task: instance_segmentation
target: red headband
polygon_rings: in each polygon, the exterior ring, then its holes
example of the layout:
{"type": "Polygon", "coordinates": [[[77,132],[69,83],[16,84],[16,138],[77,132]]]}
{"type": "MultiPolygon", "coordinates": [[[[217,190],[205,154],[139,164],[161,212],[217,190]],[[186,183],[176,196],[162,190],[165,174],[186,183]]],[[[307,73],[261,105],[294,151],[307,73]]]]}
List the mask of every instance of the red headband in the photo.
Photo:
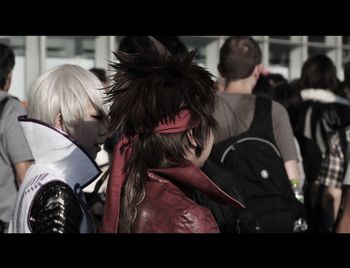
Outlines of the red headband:
{"type": "MultiPolygon", "coordinates": [[[[107,233],[114,233],[118,232],[118,227],[120,210],[121,196],[121,191],[126,178],[126,177],[123,171],[125,164],[129,159],[132,152],[132,141],[123,136],[117,145],[114,151],[112,166],[107,188],[107,192],[102,227],[102,232],[107,233]],[[121,148],[124,146],[123,153],[121,153],[121,148]]],[[[191,117],[189,110],[182,110],[175,118],[175,120],[170,122],[160,123],[154,130],[155,133],[180,133],[188,130],[191,117]]]]}

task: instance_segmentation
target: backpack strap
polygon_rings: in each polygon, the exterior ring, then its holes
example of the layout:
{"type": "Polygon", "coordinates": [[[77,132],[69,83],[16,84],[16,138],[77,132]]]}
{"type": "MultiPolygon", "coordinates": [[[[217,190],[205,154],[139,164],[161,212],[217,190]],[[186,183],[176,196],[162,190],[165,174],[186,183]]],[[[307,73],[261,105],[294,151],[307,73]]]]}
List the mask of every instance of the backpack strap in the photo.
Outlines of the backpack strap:
{"type": "Polygon", "coordinates": [[[248,131],[255,135],[256,136],[267,139],[275,144],[274,140],[275,141],[273,132],[272,115],[272,100],[263,97],[257,96],[256,99],[254,116],[253,121],[248,131]]]}
{"type": "Polygon", "coordinates": [[[0,105],[0,118],[1,116],[1,115],[6,104],[9,99],[9,97],[5,97],[5,98],[1,100],[0,105]]]}

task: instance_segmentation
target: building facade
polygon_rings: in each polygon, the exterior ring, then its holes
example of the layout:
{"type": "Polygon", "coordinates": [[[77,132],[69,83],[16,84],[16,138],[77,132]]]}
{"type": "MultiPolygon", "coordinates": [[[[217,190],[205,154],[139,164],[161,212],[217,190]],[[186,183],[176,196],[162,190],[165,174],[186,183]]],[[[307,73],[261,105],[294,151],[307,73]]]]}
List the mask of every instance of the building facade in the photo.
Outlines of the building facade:
{"type": "MultiPolygon", "coordinates": [[[[14,71],[13,82],[10,93],[22,100],[26,100],[27,94],[35,79],[44,71],[56,65],[67,63],[76,64],[86,68],[98,67],[108,69],[108,61],[114,60],[114,55],[110,52],[117,49],[122,36],[0,36],[0,42],[10,45],[14,49],[16,56],[16,63],[14,71]]],[[[336,65],[339,79],[343,80],[343,69],[344,63],[350,60],[350,36],[252,36],[260,43],[263,53],[263,65],[269,72],[276,73],[281,73],[286,79],[291,80],[298,78],[300,75],[302,65],[310,55],[325,54],[329,56],[336,65]]],[[[216,76],[218,75],[217,66],[219,59],[219,51],[227,36],[179,36],[189,49],[197,49],[196,62],[205,67],[216,76]]]]}

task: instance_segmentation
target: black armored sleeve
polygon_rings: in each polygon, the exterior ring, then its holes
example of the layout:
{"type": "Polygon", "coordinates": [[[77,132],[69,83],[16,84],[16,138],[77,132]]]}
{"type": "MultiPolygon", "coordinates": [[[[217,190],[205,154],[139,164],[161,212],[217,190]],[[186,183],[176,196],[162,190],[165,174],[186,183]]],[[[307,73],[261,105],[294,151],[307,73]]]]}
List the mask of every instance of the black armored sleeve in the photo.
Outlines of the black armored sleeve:
{"type": "Polygon", "coordinates": [[[33,201],[29,217],[29,223],[32,233],[79,233],[81,224],[83,217],[83,213],[78,200],[71,188],[62,182],[58,181],[54,181],[44,185],[37,193],[33,201]]]}

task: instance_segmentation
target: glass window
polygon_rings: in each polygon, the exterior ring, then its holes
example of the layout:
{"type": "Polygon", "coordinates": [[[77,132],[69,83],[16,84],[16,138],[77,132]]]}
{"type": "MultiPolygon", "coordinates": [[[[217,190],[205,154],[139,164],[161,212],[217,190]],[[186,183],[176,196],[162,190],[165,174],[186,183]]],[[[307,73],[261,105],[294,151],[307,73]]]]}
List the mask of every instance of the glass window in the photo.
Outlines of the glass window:
{"type": "Polygon", "coordinates": [[[195,62],[200,65],[205,66],[206,62],[206,56],[207,58],[206,52],[206,48],[208,44],[217,39],[219,39],[219,37],[214,37],[216,36],[211,37],[197,36],[180,36],[181,41],[185,44],[189,51],[194,50],[192,49],[197,49],[197,53],[195,57],[195,62]]]}
{"type": "Polygon", "coordinates": [[[115,45],[116,49],[117,51],[119,47],[119,45],[121,41],[125,36],[116,36],[116,47],[115,45]]]}
{"type": "MultiPolygon", "coordinates": [[[[197,49],[197,52],[194,61],[198,64],[204,66],[206,65],[207,53],[206,49],[208,44],[217,39],[219,39],[219,37],[212,36],[203,37],[205,36],[179,36],[180,40],[182,41],[189,51],[196,49],[197,49]]],[[[118,49],[121,41],[125,36],[116,36],[116,49],[118,49]]]]}
{"type": "Polygon", "coordinates": [[[330,50],[329,48],[319,47],[308,47],[308,57],[309,57],[321,54],[328,54],[326,53],[330,50]]]}
{"type": "Polygon", "coordinates": [[[287,79],[289,79],[290,75],[290,69],[289,71],[290,61],[290,52],[292,48],[292,47],[288,45],[274,44],[270,44],[269,47],[270,51],[269,52],[269,65],[268,69],[270,73],[278,73],[282,75],[287,79]]]}
{"type": "Polygon", "coordinates": [[[95,36],[47,36],[47,47],[46,70],[58,65],[63,64],[75,64],[85,68],[89,69],[95,66],[95,36]]]}
{"type": "Polygon", "coordinates": [[[350,50],[343,50],[342,60],[343,64],[349,62],[350,62],[350,50]]]}
{"type": "Polygon", "coordinates": [[[269,54],[270,60],[269,58],[269,63],[273,65],[278,65],[289,66],[289,57],[290,49],[291,49],[289,46],[277,44],[270,44],[270,50],[269,54]]]}
{"type": "Polygon", "coordinates": [[[350,45],[350,36],[342,36],[342,41],[343,45],[350,45]]]}
{"type": "Polygon", "coordinates": [[[309,43],[310,42],[325,43],[325,36],[309,36],[308,39],[309,43]]]}
{"type": "Polygon", "coordinates": [[[286,40],[290,40],[290,36],[270,36],[271,39],[277,39],[286,40]]]}

